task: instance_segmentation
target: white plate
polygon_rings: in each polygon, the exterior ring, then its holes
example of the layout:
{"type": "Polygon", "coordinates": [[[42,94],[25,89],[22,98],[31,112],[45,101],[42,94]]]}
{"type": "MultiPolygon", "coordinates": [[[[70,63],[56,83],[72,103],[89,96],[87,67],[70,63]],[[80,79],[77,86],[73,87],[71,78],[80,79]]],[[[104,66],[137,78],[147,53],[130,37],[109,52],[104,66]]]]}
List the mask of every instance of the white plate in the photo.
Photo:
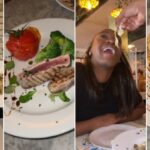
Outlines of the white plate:
{"type": "Polygon", "coordinates": [[[74,12],[74,4],[73,6],[71,2],[67,2],[67,0],[56,0],[56,2],[66,9],[71,11],[74,12]]]}
{"type": "Polygon", "coordinates": [[[124,125],[120,124],[121,125],[113,125],[105,127],[99,128],[93,131],[89,136],[89,140],[94,146],[105,149],[106,150],[111,150],[111,140],[115,138],[118,135],[123,132],[128,130],[135,129],[136,127],[128,125],[124,125]]]}
{"type": "Polygon", "coordinates": [[[141,143],[146,142],[146,133],[145,128],[138,128],[140,129],[130,130],[132,131],[127,131],[117,136],[112,142],[112,150],[134,150],[134,144],[143,144],[141,143]]]}
{"type": "MultiPolygon", "coordinates": [[[[6,133],[20,137],[29,138],[42,138],[54,136],[64,133],[73,129],[74,129],[74,87],[72,87],[67,91],[67,95],[71,100],[72,101],[67,103],[60,101],[62,100],[58,99],[54,102],[53,102],[48,98],[49,92],[47,86],[48,83],[46,83],[45,86],[41,85],[37,87],[36,86],[37,91],[32,100],[26,103],[21,105],[23,107],[20,112],[16,111],[12,111],[10,115],[5,117],[5,129],[4,129],[6,133]],[[47,93],[47,96],[45,96],[45,93],[47,93]]],[[[40,48],[48,43],[51,31],[59,30],[60,31],[67,37],[73,40],[74,40],[74,21],[65,19],[40,19],[42,20],[37,20],[30,22],[29,21],[29,25],[34,26],[38,28],[41,34],[41,39],[40,48]]],[[[15,59],[14,60],[16,65],[14,70],[15,74],[16,74],[22,71],[22,68],[25,68],[30,65],[27,63],[30,61],[25,62],[19,61],[15,59]]],[[[5,97],[7,97],[7,100],[5,100],[5,114],[8,114],[9,111],[12,103],[11,96],[7,94],[7,96],[5,93],[5,97]]],[[[16,90],[16,97],[19,97],[24,90],[19,86],[16,90]]],[[[7,51],[5,46],[5,57],[10,55],[8,51],[7,51]]],[[[9,35],[5,35],[5,44],[7,40],[9,35]]],[[[16,29],[23,27],[25,25],[21,25],[15,28],[16,29]]],[[[8,80],[6,80],[6,85],[8,84],[8,80]]],[[[31,89],[28,90],[31,91],[31,89]]]]}

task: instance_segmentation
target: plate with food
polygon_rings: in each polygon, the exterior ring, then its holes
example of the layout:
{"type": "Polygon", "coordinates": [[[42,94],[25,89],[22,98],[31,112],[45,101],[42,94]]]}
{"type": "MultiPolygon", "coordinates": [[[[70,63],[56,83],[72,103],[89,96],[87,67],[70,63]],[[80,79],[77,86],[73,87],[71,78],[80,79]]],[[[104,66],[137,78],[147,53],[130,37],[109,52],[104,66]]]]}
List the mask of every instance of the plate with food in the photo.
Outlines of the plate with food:
{"type": "Polygon", "coordinates": [[[136,127],[129,125],[122,125],[124,124],[116,125],[117,124],[105,127],[102,127],[95,130],[89,135],[89,139],[90,143],[91,143],[96,147],[106,150],[111,150],[111,143],[112,139],[113,139],[121,133],[125,131],[135,129],[136,127]]]}
{"type": "Polygon", "coordinates": [[[5,86],[4,90],[5,92],[4,101],[5,109],[4,113],[5,117],[5,127],[4,129],[6,133],[16,136],[26,138],[44,138],[58,135],[74,129],[74,59],[74,21],[66,19],[52,18],[54,19],[44,19],[32,21],[28,23],[20,25],[11,30],[7,30],[7,33],[5,35],[5,74],[4,78],[5,82],[5,86]]]}
{"type": "Polygon", "coordinates": [[[128,150],[126,149],[131,150],[146,150],[146,133],[145,128],[140,128],[136,129],[124,132],[116,137],[116,138],[112,140],[112,149],[115,150],[128,150]],[[125,140],[126,139],[128,140],[125,140]]]}
{"type": "Polygon", "coordinates": [[[57,0],[55,1],[63,7],[73,12],[74,10],[74,0],[57,0]]]}

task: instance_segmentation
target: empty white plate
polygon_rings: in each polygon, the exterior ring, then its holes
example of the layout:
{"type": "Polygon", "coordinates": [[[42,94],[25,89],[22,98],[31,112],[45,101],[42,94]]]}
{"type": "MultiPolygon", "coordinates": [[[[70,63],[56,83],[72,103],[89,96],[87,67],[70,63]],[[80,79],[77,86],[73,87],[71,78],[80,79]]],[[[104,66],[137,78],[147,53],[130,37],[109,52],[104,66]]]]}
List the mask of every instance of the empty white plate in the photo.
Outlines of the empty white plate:
{"type": "Polygon", "coordinates": [[[123,132],[129,130],[137,128],[135,127],[130,125],[116,124],[114,125],[113,125],[105,127],[99,128],[93,131],[89,136],[89,140],[94,146],[105,149],[106,150],[111,150],[111,141],[118,135],[123,132]]]}
{"type": "Polygon", "coordinates": [[[145,141],[146,143],[146,135],[145,128],[139,128],[134,130],[128,131],[127,131],[117,136],[112,142],[112,150],[134,150],[134,144],[138,144],[139,145],[144,143],[145,141]]]}

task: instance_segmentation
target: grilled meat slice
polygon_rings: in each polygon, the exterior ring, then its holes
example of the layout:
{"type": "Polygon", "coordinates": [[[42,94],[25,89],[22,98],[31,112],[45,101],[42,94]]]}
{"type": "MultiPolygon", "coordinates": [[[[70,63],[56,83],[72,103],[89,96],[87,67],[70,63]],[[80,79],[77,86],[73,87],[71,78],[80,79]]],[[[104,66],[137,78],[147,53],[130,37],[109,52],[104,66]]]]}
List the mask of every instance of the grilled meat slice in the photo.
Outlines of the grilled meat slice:
{"type": "MultiPolygon", "coordinates": [[[[50,91],[50,92],[55,93],[65,90],[66,90],[71,87],[74,83],[74,71],[70,72],[69,74],[65,74],[65,76],[64,76],[61,78],[60,78],[57,80],[49,83],[48,87],[50,91]]],[[[68,69],[66,68],[65,68],[66,70],[68,69]]],[[[68,70],[70,69],[69,67],[68,70]]]]}
{"type": "Polygon", "coordinates": [[[65,55],[52,59],[45,61],[42,62],[32,66],[26,70],[25,70],[17,76],[17,80],[22,87],[26,89],[29,88],[34,87],[43,83],[47,81],[55,80],[59,80],[57,79],[60,78],[58,74],[60,74],[60,76],[62,71],[62,76],[65,76],[65,71],[63,71],[66,67],[67,69],[70,64],[70,56],[68,55],[65,55]]]}

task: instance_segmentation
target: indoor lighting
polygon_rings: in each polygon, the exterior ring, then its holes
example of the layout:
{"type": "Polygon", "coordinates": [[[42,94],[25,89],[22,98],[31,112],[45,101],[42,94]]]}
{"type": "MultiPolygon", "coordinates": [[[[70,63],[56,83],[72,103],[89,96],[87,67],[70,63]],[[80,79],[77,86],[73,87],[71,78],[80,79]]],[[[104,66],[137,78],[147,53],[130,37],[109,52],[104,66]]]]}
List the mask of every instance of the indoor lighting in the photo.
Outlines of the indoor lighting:
{"type": "Polygon", "coordinates": [[[129,49],[135,48],[135,45],[131,44],[129,45],[128,46],[129,49]]]}
{"type": "Polygon", "coordinates": [[[117,18],[120,14],[122,10],[122,8],[117,8],[113,10],[112,9],[111,15],[113,18],[117,18]]]}
{"type": "Polygon", "coordinates": [[[99,4],[99,0],[79,0],[79,4],[81,8],[85,8],[89,10],[90,10],[97,7],[99,4]]]}

